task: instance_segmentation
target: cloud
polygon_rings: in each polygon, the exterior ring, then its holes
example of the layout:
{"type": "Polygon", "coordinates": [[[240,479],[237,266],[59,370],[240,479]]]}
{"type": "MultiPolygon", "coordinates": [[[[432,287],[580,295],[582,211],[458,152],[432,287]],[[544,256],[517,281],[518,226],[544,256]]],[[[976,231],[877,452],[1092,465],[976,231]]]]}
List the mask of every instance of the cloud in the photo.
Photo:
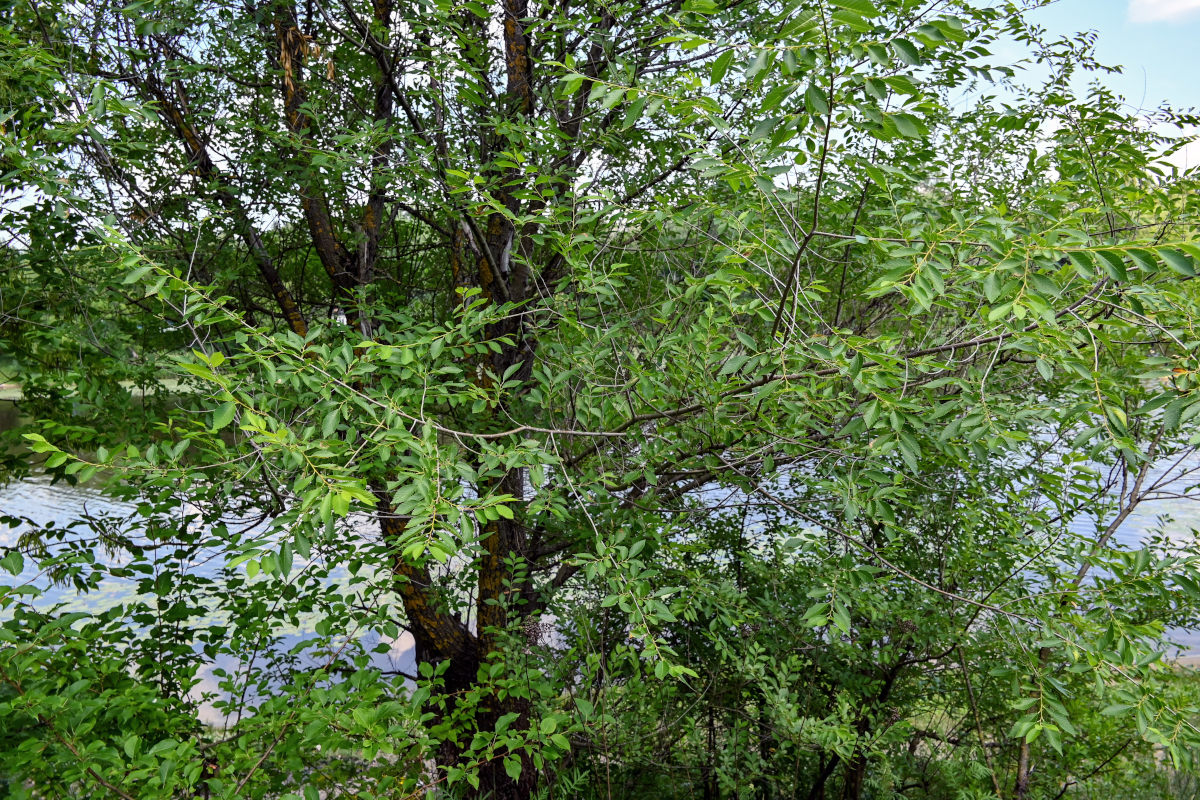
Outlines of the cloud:
{"type": "Polygon", "coordinates": [[[1146,23],[1179,20],[1196,12],[1200,12],[1200,0],[1130,0],[1128,14],[1130,21],[1136,23],[1146,23]]]}

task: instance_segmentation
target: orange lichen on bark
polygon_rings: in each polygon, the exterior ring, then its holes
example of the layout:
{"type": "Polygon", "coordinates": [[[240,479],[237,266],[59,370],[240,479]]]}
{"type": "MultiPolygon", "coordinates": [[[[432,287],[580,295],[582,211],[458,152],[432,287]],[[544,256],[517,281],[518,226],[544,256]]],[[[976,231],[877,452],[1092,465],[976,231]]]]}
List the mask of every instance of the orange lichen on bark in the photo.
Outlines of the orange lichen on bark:
{"type": "Polygon", "coordinates": [[[531,82],[531,68],[528,52],[528,39],[523,26],[523,18],[527,12],[527,3],[523,0],[504,0],[504,31],[508,92],[518,99],[518,110],[522,113],[531,113],[533,105],[531,82]]]}
{"type": "Polygon", "coordinates": [[[384,510],[380,515],[380,523],[384,538],[393,548],[394,553],[392,567],[405,612],[419,646],[426,650],[425,657],[471,659],[476,658],[477,648],[475,639],[448,610],[434,607],[430,601],[429,590],[432,580],[427,569],[404,558],[400,553],[407,521],[384,510]]]}

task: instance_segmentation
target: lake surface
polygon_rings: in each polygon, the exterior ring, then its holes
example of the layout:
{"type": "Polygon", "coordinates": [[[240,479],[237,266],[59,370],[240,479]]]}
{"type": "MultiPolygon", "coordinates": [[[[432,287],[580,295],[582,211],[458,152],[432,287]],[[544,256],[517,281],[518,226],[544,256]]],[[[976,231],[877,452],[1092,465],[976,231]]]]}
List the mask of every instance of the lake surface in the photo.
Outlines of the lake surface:
{"type": "MultiPolygon", "coordinates": [[[[132,514],[135,505],[114,499],[93,486],[68,484],[62,481],[53,484],[45,474],[36,474],[0,486],[0,513],[28,519],[28,523],[15,529],[0,524],[0,547],[12,547],[28,526],[62,526],[83,516],[121,518],[132,514]]],[[[34,604],[41,609],[61,604],[61,610],[97,613],[135,599],[137,594],[133,581],[108,579],[96,590],[81,595],[71,587],[51,584],[37,569],[32,559],[26,557],[24,571],[17,577],[0,570],[0,585],[34,584],[44,591],[34,604]]],[[[399,670],[410,675],[416,672],[414,644],[410,635],[406,633],[390,643],[389,652],[371,654],[372,665],[382,670],[399,670]]],[[[285,651],[314,636],[318,615],[300,616],[299,625],[289,625],[279,643],[280,650],[285,651]]],[[[219,692],[213,669],[235,670],[238,666],[230,658],[224,657],[201,668],[200,683],[192,692],[219,692]]],[[[12,429],[20,421],[12,403],[0,400],[0,430],[12,429]]],[[[213,577],[223,563],[222,558],[190,566],[192,573],[213,577]]],[[[226,720],[209,703],[200,707],[200,717],[209,723],[220,726],[226,720]]],[[[370,633],[359,638],[368,652],[381,640],[377,634],[370,633]]],[[[334,584],[348,583],[349,577],[345,570],[335,570],[329,580],[334,584]]],[[[311,667],[319,666],[315,659],[302,658],[301,663],[311,667]]],[[[98,553],[96,559],[112,565],[113,560],[98,553]]],[[[303,568],[304,562],[297,556],[294,571],[303,568]]],[[[12,615],[0,609],[0,620],[12,615]]]]}
{"type": "MultiPolygon", "coordinates": [[[[64,524],[85,514],[96,516],[123,516],[133,511],[133,506],[110,498],[97,489],[84,485],[52,484],[44,474],[32,476],[0,486],[0,512],[27,518],[36,525],[64,524]]],[[[1160,530],[1172,540],[1182,543],[1193,541],[1193,531],[1200,530],[1200,496],[1159,500],[1143,504],[1124,522],[1115,535],[1116,543],[1128,549],[1137,549],[1151,531],[1160,530]]],[[[132,585],[110,580],[99,590],[81,596],[69,587],[48,586],[38,605],[65,604],[66,609],[94,613],[127,601],[135,596],[132,585]]],[[[414,664],[411,640],[406,634],[379,663],[382,668],[412,671],[414,664]]],[[[1200,654],[1200,630],[1173,629],[1170,636],[1184,654],[1200,654]]],[[[1082,515],[1070,525],[1073,533],[1088,539],[1096,538],[1094,521],[1082,515]]],[[[303,619],[299,627],[289,631],[288,641],[293,643],[313,634],[316,616],[303,619]]],[[[19,422],[13,404],[0,400],[0,430],[14,426],[19,422]]],[[[45,587],[30,559],[26,559],[26,568],[17,581],[33,581],[45,587]]],[[[0,546],[13,546],[20,531],[0,526],[0,546]]],[[[1176,472],[1200,468],[1200,458],[1195,457],[1175,467],[1176,472]]],[[[220,564],[211,562],[196,569],[213,575],[220,564]]],[[[0,571],[0,582],[12,582],[12,576],[0,571]]],[[[332,581],[347,577],[335,572],[332,581]]],[[[1200,483],[1200,473],[1189,482],[1200,483]]]]}

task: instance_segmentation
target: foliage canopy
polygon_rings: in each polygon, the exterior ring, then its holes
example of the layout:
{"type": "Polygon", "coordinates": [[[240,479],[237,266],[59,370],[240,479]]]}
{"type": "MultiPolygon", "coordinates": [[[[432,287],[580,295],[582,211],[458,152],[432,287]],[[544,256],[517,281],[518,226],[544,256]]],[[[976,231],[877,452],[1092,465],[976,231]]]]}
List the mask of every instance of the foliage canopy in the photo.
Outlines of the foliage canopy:
{"type": "Polygon", "coordinates": [[[14,797],[535,797],[1058,797],[1082,787],[1121,797],[1187,781],[1198,743],[1193,683],[1161,662],[1169,627],[1193,625],[1200,596],[1200,550],[1177,535],[1123,547],[1115,533],[1147,500],[1186,496],[1200,430],[1195,174],[1170,165],[1181,142],[1157,131],[1196,120],[1164,108],[1147,119],[1104,88],[1088,35],[1054,40],[1028,22],[1023,4],[947,0],[475,2],[137,0],[129,3],[13,2],[0,31],[0,134],[9,244],[0,276],[0,369],[19,377],[30,423],[4,469],[103,483],[129,510],[42,528],[9,517],[19,535],[0,562],[16,579],[0,591],[0,773],[14,797]],[[50,581],[87,593],[122,581],[129,600],[95,613],[67,613],[43,597],[50,581]]]}

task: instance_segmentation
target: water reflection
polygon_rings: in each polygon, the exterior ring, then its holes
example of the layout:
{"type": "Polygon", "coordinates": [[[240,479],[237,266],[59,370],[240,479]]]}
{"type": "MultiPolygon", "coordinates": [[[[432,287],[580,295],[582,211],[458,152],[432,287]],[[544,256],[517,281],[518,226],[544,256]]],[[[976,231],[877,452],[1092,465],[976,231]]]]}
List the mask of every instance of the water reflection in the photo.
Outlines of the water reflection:
{"type": "MultiPolygon", "coordinates": [[[[0,485],[0,514],[18,517],[25,521],[16,528],[0,525],[0,547],[12,547],[31,527],[61,529],[81,519],[121,521],[135,516],[135,504],[114,499],[93,486],[51,481],[48,475],[36,474],[0,485]]],[[[69,585],[53,584],[39,569],[32,558],[25,558],[25,569],[16,577],[0,570],[0,583],[12,585],[32,584],[43,592],[32,603],[39,609],[58,607],[61,612],[79,611],[92,614],[143,600],[154,606],[155,598],[137,593],[137,578],[119,579],[109,576],[95,589],[82,594],[69,585]]],[[[243,675],[247,666],[226,655],[204,664],[197,674],[199,681],[190,694],[197,700],[207,694],[210,698],[197,709],[202,720],[217,727],[228,721],[215,705],[222,698],[216,671],[243,675]]],[[[416,673],[414,642],[407,633],[394,640],[383,640],[377,633],[367,633],[356,638],[364,651],[371,652],[378,644],[387,643],[386,651],[371,654],[371,665],[386,672],[416,673]]],[[[315,626],[320,617],[316,612],[301,616],[296,625],[281,626],[274,651],[279,655],[315,639],[315,626]]],[[[225,554],[206,550],[206,557],[183,566],[194,576],[217,578],[225,562],[225,554]]],[[[0,430],[12,429],[22,421],[14,404],[0,400],[0,430]]],[[[326,658],[303,649],[295,666],[302,671],[325,666],[326,658]]],[[[343,569],[331,571],[326,586],[336,589],[348,589],[350,575],[343,569]]],[[[125,558],[96,551],[97,561],[112,567],[125,558]]],[[[192,621],[203,626],[223,623],[217,617],[192,621]]],[[[292,577],[308,564],[297,557],[292,577]]],[[[87,527],[79,529],[79,538],[95,536],[87,527]]],[[[0,609],[0,620],[12,617],[12,609],[0,609]]],[[[255,580],[267,580],[264,574],[255,580]]]]}
{"type": "MultiPolygon", "coordinates": [[[[36,526],[63,526],[83,516],[120,518],[130,516],[135,510],[133,504],[114,500],[93,487],[52,482],[45,474],[32,476],[0,486],[0,512],[25,518],[36,526]]],[[[1195,497],[1177,496],[1143,504],[1116,531],[1113,544],[1128,549],[1138,549],[1153,531],[1181,545],[1194,542],[1195,530],[1200,530],[1200,506],[1195,497]]],[[[69,587],[51,586],[37,572],[30,558],[17,582],[33,582],[46,590],[38,605],[47,607],[61,602],[65,609],[97,613],[137,598],[134,581],[105,580],[99,589],[82,595],[69,587]]],[[[386,653],[373,657],[378,667],[412,673],[415,667],[412,642],[402,636],[386,653]]],[[[288,649],[312,635],[317,616],[309,614],[298,626],[290,627],[282,640],[288,649]]],[[[1083,513],[1070,522],[1070,532],[1084,541],[1093,541],[1097,535],[1095,519],[1083,513]]],[[[1200,654],[1200,631],[1173,629],[1169,638],[1183,646],[1181,652],[1200,654]]],[[[18,409],[12,402],[0,401],[0,430],[10,429],[20,422],[18,409]]],[[[216,557],[194,567],[195,574],[215,576],[224,562],[223,554],[216,553],[216,557]]],[[[0,526],[0,546],[14,546],[21,530],[0,526]]],[[[1193,459],[1174,466],[1178,472],[1200,467],[1200,459],[1193,459]]],[[[350,577],[343,571],[333,571],[329,579],[332,584],[344,583],[350,577]]],[[[365,643],[368,649],[378,643],[378,639],[365,643]]],[[[4,580],[12,580],[6,573],[0,573],[4,580]]],[[[297,569],[304,567],[297,558],[297,569]]]]}

